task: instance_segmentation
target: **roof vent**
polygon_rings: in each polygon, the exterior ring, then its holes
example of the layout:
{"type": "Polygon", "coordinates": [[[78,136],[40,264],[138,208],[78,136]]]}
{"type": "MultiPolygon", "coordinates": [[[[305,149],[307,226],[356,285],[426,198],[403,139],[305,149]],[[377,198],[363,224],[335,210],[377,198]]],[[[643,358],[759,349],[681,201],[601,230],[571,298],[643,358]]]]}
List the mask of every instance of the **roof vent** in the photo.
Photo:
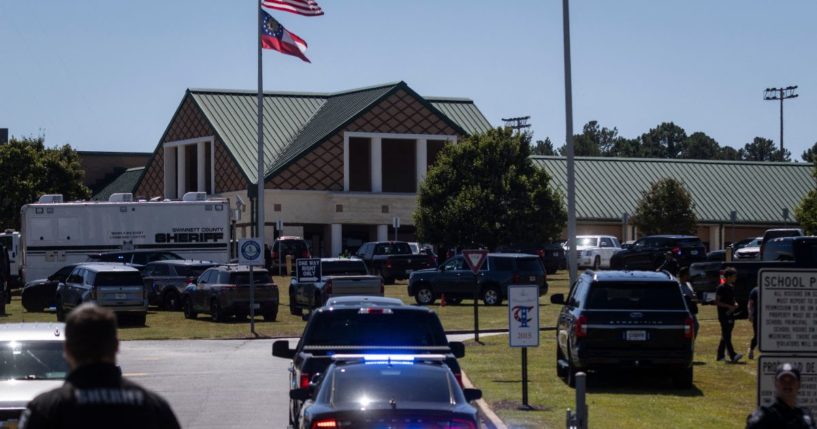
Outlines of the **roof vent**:
{"type": "Polygon", "coordinates": [[[39,198],[38,203],[62,203],[63,201],[63,195],[61,194],[47,194],[43,195],[39,198]]]}
{"type": "Polygon", "coordinates": [[[183,195],[182,201],[206,201],[207,199],[207,193],[205,192],[188,192],[183,195]]]}
{"type": "Polygon", "coordinates": [[[133,194],[131,193],[114,193],[112,194],[111,194],[108,201],[111,202],[133,202],[133,194]]]}

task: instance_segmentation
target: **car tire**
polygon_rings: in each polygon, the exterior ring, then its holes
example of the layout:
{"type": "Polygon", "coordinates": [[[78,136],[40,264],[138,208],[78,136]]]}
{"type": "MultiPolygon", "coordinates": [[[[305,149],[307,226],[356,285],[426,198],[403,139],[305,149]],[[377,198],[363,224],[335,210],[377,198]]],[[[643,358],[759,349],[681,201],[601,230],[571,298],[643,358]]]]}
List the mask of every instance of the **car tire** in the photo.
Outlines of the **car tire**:
{"type": "Polygon", "coordinates": [[[417,290],[415,293],[415,301],[420,305],[431,305],[435,302],[436,298],[434,293],[428,285],[424,284],[423,285],[419,285],[417,290]]]}
{"type": "Polygon", "coordinates": [[[43,300],[33,294],[22,294],[21,300],[22,302],[22,306],[29,312],[40,312],[44,309],[45,305],[43,300]]]}
{"type": "Polygon", "coordinates": [[[301,316],[303,313],[303,309],[299,307],[296,306],[294,297],[291,293],[290,295],[289,308],[291,315],[301,316]]]}
{"type": "Polygon", "coordinates": [[[66,316],[61,296],[57,296],[56,301],[56,316],[58,321],[60,322],[64,322],[66,316]]]}
{"type": "Polygon", "coordinates": [[[181,307],[181,298],[179,294],[176,290],[170,290],[164,293],[162,301],[162,307],[164,310],[175,311],[179,310],[181,307]]]}
{"type": "Polygon", "coordinates": [[[594,267],[592,267],[594,271],[598,271],[600,269],[601,263],[600,256],[597,255],[594,259],[593,266],[594,267]]]}
{"type": "Polygon", "coordinates": [[[384,285],[396,284],[395,283],[396,279],[393,277],[387,277],[389,278],[384,277],[384,285]]]}
{"type": "Polygon", "coordinates": [[[500,291],[498,287],[494,286],[488,286],[483,289],[482,296],[483,304],[491,306],[496,306],[501,305],[502,301],[502,296],[500,291]]]}
{"type": "Polygon", "coordinates": [[[146,326],[146,313],[139,313],[141,314],[134,315],[132,316],[131,321],[135,326],[146,326]]]}
{"type": "Polygon", "coordinates": [[[226,318],[220,305],[217,299],[212,299],[210,307],[210,313],[212,321],[217,322],[224,322],[226,318]]]}
{"type": "Polygon", "coordinates": [[[459,297],[450,297],[452,298],[448,298],[447,301],[448,304],[457,305],[461,304],[463,298],[459,297]]]}
{"type": "Polygon", "coordinates": [[[193,306],[192,299],[188,297],[183,300],[183,307],[184,317],[187,319],[196,319],[198,314],[194,311],[193,306]]]}
{"type": "Polygon", "coordinates": [[[276,303],[276,305],[273,309],[263,312],[263,319],[266,321],[276,321],[278,312],[278,308],[276,303]]]}
{"type": "Polygon", "coordinates": [[[674,371],[672,378],[673,384],[676,388],[683,389],[688,389],[693,387],[693,367],[689,367],[674,371]]]}

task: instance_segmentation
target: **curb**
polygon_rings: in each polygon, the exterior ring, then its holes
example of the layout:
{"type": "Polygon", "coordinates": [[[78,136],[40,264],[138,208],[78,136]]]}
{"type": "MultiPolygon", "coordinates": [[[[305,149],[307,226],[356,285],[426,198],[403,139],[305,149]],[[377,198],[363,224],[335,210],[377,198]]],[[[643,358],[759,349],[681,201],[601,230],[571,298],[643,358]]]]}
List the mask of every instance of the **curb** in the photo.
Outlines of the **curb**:
{"type": "MultiPolygon", "coordinates": [[[[475,401],[478,409],[483,418],[485,423],[492,429],[507,429],[507,426],[501,420],[492,410],[488,404],[484,399],[480,399],[475,401]]],[[[467,388],[474,388],[473,384],[466,374],[464,370],[461,370],[463,385],[467,388]]]]}

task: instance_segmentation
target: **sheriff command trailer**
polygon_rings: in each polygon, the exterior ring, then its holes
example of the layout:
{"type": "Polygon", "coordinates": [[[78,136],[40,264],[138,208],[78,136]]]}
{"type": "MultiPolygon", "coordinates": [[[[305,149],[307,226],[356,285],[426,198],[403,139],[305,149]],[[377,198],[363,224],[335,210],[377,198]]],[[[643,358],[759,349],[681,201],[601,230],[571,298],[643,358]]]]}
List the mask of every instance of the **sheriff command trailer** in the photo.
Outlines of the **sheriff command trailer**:
{"type": "Polygon", "coordinates": [[[192,192],[184,195],[183,200],[133,201],[132,194],[113,194],[107,202],[62,202],[62,195],[43,195],[37,203],[24,205],[21,210],[22,263],[21,272],[24,281],[45,278],[67,264],[87,261],[89,253],[125,250],[162,250],[171,251],[185,258],[207,260],[225,264],[229,259],[230,227],[230,213],[228,200],[222,199],[207,199],[206,193],[192,192]]]}

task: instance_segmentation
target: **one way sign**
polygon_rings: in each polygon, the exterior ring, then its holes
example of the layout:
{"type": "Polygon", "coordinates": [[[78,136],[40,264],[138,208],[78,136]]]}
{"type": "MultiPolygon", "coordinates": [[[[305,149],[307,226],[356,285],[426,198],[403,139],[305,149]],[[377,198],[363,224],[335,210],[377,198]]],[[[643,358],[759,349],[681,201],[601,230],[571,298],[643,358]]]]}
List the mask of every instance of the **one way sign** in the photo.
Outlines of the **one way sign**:
{"type": "Polygon", "coordinates": [[[481,267],[484,263],[486,259],[487,255],[487,250],[479,249],[472,249],[470,250],[463,250],[462,253],[466,262],[471,270],[474,274],[478,274],[481,267]]]}

